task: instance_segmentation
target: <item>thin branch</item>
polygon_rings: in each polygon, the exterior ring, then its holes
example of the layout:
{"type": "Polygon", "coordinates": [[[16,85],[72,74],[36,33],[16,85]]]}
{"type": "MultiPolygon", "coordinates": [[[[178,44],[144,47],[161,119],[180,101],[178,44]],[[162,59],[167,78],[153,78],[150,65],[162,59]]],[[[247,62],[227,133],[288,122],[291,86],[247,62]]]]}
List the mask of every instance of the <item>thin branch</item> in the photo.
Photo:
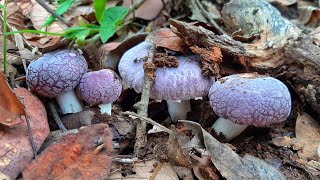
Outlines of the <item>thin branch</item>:
{"type": "Polygon", "coordinates": [[[146,0],[139,0],[137,1],[129,7],[128,14],[127,12],[126,18],[128,16],[141,6],[146,0]]]}
{"type": "Polygon", "coordinates": [[[51,102],[49,102],[49,106],[50,110],[52,113],[54,119],[59,128],[63,131],[61,132],[66,132],[67,130],[61,120],[57,112],[53,103],[51,102]]]}
{"type": "Polygon", "coordinates": [[[125,112],[124,112],[121,114],[132,116],[137,118],[141,118],[140,119],[149,123],[160,128],[161,130],[170,134],[172,133],[172,131],[164,126],[156,122],[150,118],[144,117],[140,115],[133,112],[127,111],[125,112]]]}
{"type": "Polygon", "coordinates": [[[68,26],[68,24],[64,19],[63,17],[58,14],[47,5],[44,1],[40,0],[36,0],[41,6],[56,18],[64,24],[68,26]]]}
{"type": "MultiPolygon", "coordinates": [[[[25,116],[25,117],[27,125],[28,131],[29,140],[31,144],[32,149],[34,154],[35,159],[37,159],[37,149],[33,139],[32,130],[30,125],[29,118],[27,116],[27,112],[25,116]]],[[[26,112],[26,108],[24,111],[26,112]]]]}
{"type": "MultiPolygon", "coordinates": [[[[150,48],[148,57],[147,62],[144,63],[144,87],[142,93],[141,100],[142,101],[138,102],[137,109],[138,114],[143,117],[147,117],[148,112],[148,108],[151,85],[153,84],[154,73],[155,67],[151,60],[153,60],[156,49],[155,45],[153,43],[150,48]]],[[[136,141],[134,150],[134,154],[138,156],[144,148],[147,142],[146,131],[146,121],[137,120],[136,133],[136,141]]]]}

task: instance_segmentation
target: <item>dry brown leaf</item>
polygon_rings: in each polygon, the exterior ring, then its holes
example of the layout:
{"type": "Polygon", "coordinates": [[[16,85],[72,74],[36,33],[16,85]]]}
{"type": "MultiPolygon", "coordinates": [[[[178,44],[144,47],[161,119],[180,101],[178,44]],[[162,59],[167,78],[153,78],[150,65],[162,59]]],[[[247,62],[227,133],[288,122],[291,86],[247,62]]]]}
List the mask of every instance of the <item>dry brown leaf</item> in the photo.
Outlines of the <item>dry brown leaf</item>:
{"type": "Polygon", "coordinates": [[[296,132],[296,138],[282,137],[274,138],[271,142],[277,146],[292,147],[293,149],[298,150],[298,155],[301,159],[306,160],[313,159],[317,159],[318,146],[320,145],[320,127],[319,123],[306,113],[301,113],[298,117],[296,121],[295,134],[296,132]]]}
{"type": "Polygon", "coordinates": [[[195,155],[191,155],[191,158],[195,160],[196,161],[193,166],[193,169],[194,173],[199,180],[219,180],[219,176],[217,170],[214,166],[211,161],[210,156],[204,155],[201,158],[195,155]]]}
{"type": "MultiPolygon", "coordinates": [[[[48,18],[51,14],[46,11],[41,5],[35,2],[33,3],[33,7],[30,13],[30,19],[32,22],[35,29],[40,30],[51,32],[59,33],[63,32],[64,29],[68,27],[59,21],[55,21],[50,25],[47,27],[45,27],[41,28],[44,23],[48,18]]],[[[55,8],[49,4],[47,5],[53,9],[55,8]]]]}
{"type": "Polygon", "coordinates": [[[159,47],[163,47],[173,51],[184,53],[188,51],[188,48],[181,38],[179,37],[169,29],[167,28],[161,28],[163,29],[159,29],[152,32],[148,35],[145,41],[155,45],[159,47]]]}
{"type": "MultiPolygon", "coordinates": [[[[13,126],[12,128],[7,128],[4,126],[0,126],[0,174],[2,173],[6,175],[11,177],[11,179],[15,179],[27,165],[33,157],[33,153],[31,145],[29,140],[27,124],[24,117],[23,123],[18,125],[13,126]]],[[[33,136],[32,136],[36,147],[38,150],[49,133],[49,128],[46,111],[44,106],[40,100],[35,96],[30,93],[27,89],[23,88],[18,88],[13,91],[19,98],[23,100],[23,103],[26,108],[26,115],[29,121],[33,136]]],[[[2,102],[6,100],[1,99],[2,102]]],[[[3,85],[2,81],[0,85],[3,85]]]]}
{"type": "Polygon", "coordinates": [[[20,116],[25,115],[24,107],[23,105],[17,97],[12,91],[7,82],[4,74],[0,72],[0,85],[1,83],[0,90],[0,97],[1,101],[0,102],[0,124],[2,124],[8,126],[12,126],[23,122],[20,118],[20,116]]]}
{"type": "Polygon", "coordinates": [[[271,2],[276,2],[285,6],[289,6],[297,3],[297,0],[268,0],[268,2],[273,3],[271,2]]]}
{"type": "Polygon", "coordinates": [[[320,24],[320,9],[318,7],[312,6],[303,6],[298,8],[300,16],[299,18],[299,22],[308,27],[315,28],[319,26],[320,24]]]}
{"type": "Polygon", "coordinates": [[[88,126],[81,128],[77,134],[70,134],[66,135],[57,143],[53,144],[49,147],[35,160],[30,163],[23,172],[23,177],[25,180],[50,179],[101,179],[109,174],[111,163],[110,153],[112,150],[112,134],[107,124],[97,124],[96,125],[88,126]]]}
{"type": "MultiPolygon", "coordinates": [[[[164,6],[163,2],[167,3],[169,1],[167,0],[162,0],[164,1],[158,0],[146,0],[138,9],[134,11],[134,13],[135,17],[136,17],[147,20],[152,20],[157,17],[164,7],[164,6]]],[[[126,7],[130,7],[133,3],[137,1],[138,0],[124,0],[122,6],[126,7]]],[[[133,16],[132,13],[129,17],[130,18],[134,17],[133,16]]]]}
{"type": "Polygon", "coordinates": [[[24,21],[24,15],[22,14],[22,10],[15,2],[11,2],[7,4],[7,20],[8,24],[9,24],[19,30],[26,29],[27,29],[25,24],[24,21]]]}
{"type": "Polygon", "coordinates": [[[16,2],[18,6],[22,9],[22,12],[24,16],[28,16],[30,13],[33,7],[33,5],[31,1],[32,0],[14,0],[14,2],[16,2]]]}

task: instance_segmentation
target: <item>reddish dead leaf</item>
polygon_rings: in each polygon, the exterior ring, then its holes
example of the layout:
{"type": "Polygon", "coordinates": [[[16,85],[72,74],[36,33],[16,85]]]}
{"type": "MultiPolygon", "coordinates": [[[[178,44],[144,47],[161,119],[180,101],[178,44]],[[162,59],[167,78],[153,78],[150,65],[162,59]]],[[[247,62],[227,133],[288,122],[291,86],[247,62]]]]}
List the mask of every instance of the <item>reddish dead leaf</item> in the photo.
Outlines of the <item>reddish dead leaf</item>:
{"type": "MultiPolygon", "coordinates": [[[[136,11],[135,9],[134,16],[136,17],[147,20],[152,20],[158,16],[164,7],[163,1],[165,3],[169,0],[146,0],[136,11]]],[[[124,0],[122,6],[128,7],[132,5],[133,3],[137,1],[138,0],[124,0]]],[[[130,18],[134,17],[133,16],[132,13],[129,17],[130,18]]]]}
{"type": "Polygon", "coordinates": [[[19,118],[21,115],[25,115],[24,108],[23,104],[20,101],[17,97],[12,91],[7,82],[4,74],[0,72],[0,100],[1,98],[0,105],[0,124],[2,124],[8,126],[12,126],[16,124],[22,123],[21,119],[19,118]]]}
{"type": "MultiPolygon", "coordinates": [[[[2,173],[6,175],[11,177],[11,179],[16,179],[17,177],[33,157],[33,153],[31,145],[29,140],[27,124],[25,118],[24,118],[22,123],[9,128],[0,125],[0,174],[2,173]]],[[[42,144],[49,133],[49,128],[46,111],[44,106],[40,100],[35,96],[30,93],[27,89],[23,88],[18,88],[13,91],[19,98],[23,99],[23,103],[26,108],[26,115],[30,123],[31,131],[32,129],[33,138],[36,148],[39,149],[42,144]]],[[[6,100],[1,99],[1,102],[6,101],[6,100]]],[[[3,87],[3,83],[1,82],[1,87],[3,87]]]]}
{"type": "Polygon", "coordinates": [[[32,161],[29,165],[23,172],[23,178],[26,180],[33,179],[31,180],[44,179],[102,179],[107,176],[110,170],[111,162],[110,153],[112,149],[112,134],[107,124],[97,124],[92,126],[88,126],[81,128],[77,134],[69,134],[63,137],[59,143],[53,144],[45,150],[37,160],[32,161]]]}
{"type": "Polygon", "coordinates": [[[24,21],[24,16],[22,12],[22,9],[14,2],[9,2],[7,6],[7,21],[10,25],[15,27],[16,29],[20,30],[27,29],[25,24],[24,21]]]}
{"type": "Polygon", "coordinates": [[[163,47],[173,51],[184,53],[187,52],[188,48],[187,47],[181,38],[179,37],[169,29],[167,28],[161,28],[163,29],[159,29],[152,32],[147,36],[146,41],[152,44],[154,44],[158,47],[163,47]]]}

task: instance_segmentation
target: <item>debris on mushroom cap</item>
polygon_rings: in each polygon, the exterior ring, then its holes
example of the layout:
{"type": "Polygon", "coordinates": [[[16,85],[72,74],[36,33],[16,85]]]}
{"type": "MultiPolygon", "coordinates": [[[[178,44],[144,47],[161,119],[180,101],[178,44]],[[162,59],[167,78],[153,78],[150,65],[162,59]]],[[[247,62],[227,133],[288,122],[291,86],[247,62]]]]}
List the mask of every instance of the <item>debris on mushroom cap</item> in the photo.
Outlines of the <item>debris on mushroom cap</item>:
{"type": "Polygon", "coordinates": [[[77,51],[65,50],[60,51],[56,51],[48,53],[43,56],[37,60],[32,62],[28,67],[26,76],[27,84],[30,90],[34,92],[39,95],[52,98],[60,94],[68,92],[74,89],[80,80],[82,75],[87,72],[88,68],[87,62],[83,56],[77,51]]]}
{"type": "Polygon", "coordinates": [[[77,87],[76,88],[76,92],[79,97],[91,105],[95,105],[105,103],[111,103],[117,100],[121,93],[122,89],[122,85],[120,79],[116,73],[111,70],[107,69],[104,69],[99,71],[89,72],[83,75],[77,87]]]}
{"type": "Polygon", "coordinates": [[[225,77],[213,84],[209,92],[210,104],[214,111],[217,115],[238,124],[244,124],[248,125],[261,126],[284,121],[289,116],[291,109],[291,98],[287,87],[280,81],[271,77],[259,76],[255,74],[238,74],[225,77]]]}
{"type": "MultiPolygon", "coordinates": [[[[200,56],[194,55],[190,56],[176,56],[179,61],[179,65],[177,68],[165,67],[161,68],[157,68],[154,73],[155,77],[154,83],[151,89],[150,98],[158,100],[187,100],[204,96],[208,94],[209,89],[212,84],[213,80],[210,78],[203,76],[200,66],[200,56]]],[[[142,92],[144,81],[144,72],[143,65],[144,61],[139,60],[147,56],[150,48],[150,44],[146,42],[143,42],[125,52],[122,57],[119,64],[119,72],[128,87],[133,88],[139,93],[142,92]]]]}

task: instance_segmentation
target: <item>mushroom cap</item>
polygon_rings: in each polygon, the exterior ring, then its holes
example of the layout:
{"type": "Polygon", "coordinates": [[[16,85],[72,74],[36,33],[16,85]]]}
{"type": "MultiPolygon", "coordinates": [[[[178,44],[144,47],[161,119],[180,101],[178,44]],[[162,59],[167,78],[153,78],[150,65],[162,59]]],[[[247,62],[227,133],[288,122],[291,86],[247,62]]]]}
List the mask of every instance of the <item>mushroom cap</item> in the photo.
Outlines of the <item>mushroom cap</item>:
{"type": "Polygon", "coordinates": [[[121,93],[122,89],[122,85],[120,79],[114,71],[107,69],[97,71],[89,72],[83,75],[77,87],[76,88],[76,92],[78,96],[89,104],[91,105],[95,105],[107,103],[112,103],[118,99],[121,93]]]}
{"type": "Polygon", "coordinates": [[[242,124],[258,126],[268,125],[286,120],[290,113],[291,109],[291,97],[288,88],[280,81],[271,77],[260,76],[253,74],[243,73],[245,74],[238,74],[224,77],[220,80],[215,82],[210,89],[209,94],[210,104],[215,113],[219,116],[238,124],[242,124]]]}
{"type": "Polygon", "coordinates": [[[37,60],[31,62],[27,69],[26,77],[26,81],[28,86],[31,91],[37,94],[42,96],[51,98],[56,96],[70,91],[74,89],[79,82],[82,75],[87,72],[88,68],[87,63],[85,59],[78,51],[66,50],[59,50],[61,51],[56,51],[45,54],[37,60]]]}
{"type": "MultiPolygon", "coordinates": [[[[150,94],[150,98],[157,100],[172,100],[176,101],[183,100],[189,100],[194,98],[198,98],[207,95],[213,81],[210,77],[205,77],[202,75],[202,71],[200,67],[200,56],[196,55],[189,56],[179,56],[175,57],[179,60],[179,65],[177,68],[171,67],[159,67],[154,71],[155,78],[154,82],[151,88],[150,94]]],[[[144,83],[144,72],[143,65],[144,63],[143,58],[147,57],[150,49],[151,44],[146,42],[142,42],[125,52],[122,57],[120,61],[118,66],[120,75],[126,84],[129,88],[133,88],[138,93],[142,92],[144,83]]]]}

